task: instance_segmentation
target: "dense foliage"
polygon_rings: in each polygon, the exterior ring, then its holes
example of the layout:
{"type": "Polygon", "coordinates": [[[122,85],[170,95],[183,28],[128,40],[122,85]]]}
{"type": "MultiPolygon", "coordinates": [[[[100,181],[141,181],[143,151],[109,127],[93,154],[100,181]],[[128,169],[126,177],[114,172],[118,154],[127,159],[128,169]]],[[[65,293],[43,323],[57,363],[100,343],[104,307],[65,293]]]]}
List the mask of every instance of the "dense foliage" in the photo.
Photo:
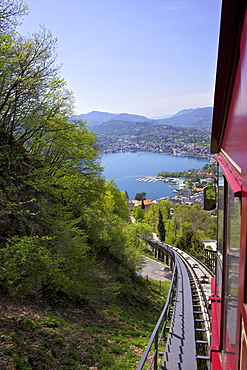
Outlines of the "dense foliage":
{"type": "Polygon", "coordinates": [[[84,121],[70,122],[68,118],[72,115],[74,99],[65,82],[60,76],[59,68],[56,64],[56,41],[45,28],[27,37],[20,36],[14,29],[19,18],[28,11],[22,2],[6,0],[0,4],[0,161],[0,253],[1,259],[0,280],[1,288],[16,296],[25,296],[34,292],[54,294],[62,293],[74,297],[87,298],[97,287],[97,276],[101,270],[97,259],[107,257],[117,261],[120,266],[133,275],[140,262],[139,254],[134,250],[139,241],[138,237],[133,239],[133,233],[139,236],[142,232],[139,226],[130,225],[127,197],[119,190],[114,182],[106,182],[103,177],[99,159],[99,152],[95,135],[87,130],[84,121]]]}
{"type": "Polygon", "coordinates": [[[142,210],[133,210],[134,214],[140,222],[149,224],[152,228],[153,232],[158,234],[159,238],[166,243],[176,246],[202,260],[204,254],[203,249],[204,247],[203,240],[208,239],[216,239],[216,218],[209,215],[196,204],[192,206],[184,204],[176,204],[172,206],[168,199],[152,205],[144,211],[142,210]]]}

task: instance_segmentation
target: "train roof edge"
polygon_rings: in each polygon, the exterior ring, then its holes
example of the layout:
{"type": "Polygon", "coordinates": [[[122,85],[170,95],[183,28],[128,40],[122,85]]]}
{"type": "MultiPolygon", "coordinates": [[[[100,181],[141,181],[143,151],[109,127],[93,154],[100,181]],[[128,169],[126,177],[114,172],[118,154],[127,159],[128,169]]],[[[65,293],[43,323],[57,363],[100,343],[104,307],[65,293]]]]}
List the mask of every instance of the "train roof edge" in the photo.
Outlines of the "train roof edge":
{"type": "Polygon", "coordinates": [[[211,153],[215,154],[219,152],[221,147],[227,120],[229,105],[231,98],[240,55],[240,40],[246,12],[247,2],[246,0],[222,0],[221,18],[217,64],[213,116],[211,142],[211,153]]]}

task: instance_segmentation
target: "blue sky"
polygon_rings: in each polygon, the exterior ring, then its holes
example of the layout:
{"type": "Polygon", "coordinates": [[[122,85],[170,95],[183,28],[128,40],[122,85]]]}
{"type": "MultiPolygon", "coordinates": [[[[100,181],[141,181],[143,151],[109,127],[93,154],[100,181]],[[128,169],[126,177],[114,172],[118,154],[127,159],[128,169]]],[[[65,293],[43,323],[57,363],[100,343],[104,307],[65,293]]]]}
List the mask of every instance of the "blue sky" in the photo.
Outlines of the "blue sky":
{"type": "Polygon", "coordinates": [[[23,35],[37,31],[41,25],[52,31],[53,36],[58,39],[58,62],[62,64],[61,74],[67,82],[69,89],[73,91],[76,99],[76,114],[87,113],[93,110],[105,111],[115,113],[132,113],[153,117],[174,114],[182,109],[201,107],[213,105],[214,88],[220,20],[221,0],[27,0],[23,1],[29,5],[29,15],[24,17],[22,26],[18,29],[23,35]]]}

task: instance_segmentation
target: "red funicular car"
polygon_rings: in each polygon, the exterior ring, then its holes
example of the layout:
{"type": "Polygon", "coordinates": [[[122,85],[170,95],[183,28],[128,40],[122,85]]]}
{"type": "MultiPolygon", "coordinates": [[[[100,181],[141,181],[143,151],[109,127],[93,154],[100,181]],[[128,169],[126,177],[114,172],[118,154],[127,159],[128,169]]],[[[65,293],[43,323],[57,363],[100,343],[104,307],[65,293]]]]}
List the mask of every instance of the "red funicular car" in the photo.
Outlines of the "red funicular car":
{"type": "Polygon", "coordinates": [[[247,369],[247,260],[246,256],[247,244],[247,10],[247,0],[222,0],[222,7],[221,22],[214,105],[211,148],[211,152],[217,154],[219,167],[218,180],[218,244],[216,277],[212,282],[211,312],[212,316],[211,363],[212,369],[247,369]]]}

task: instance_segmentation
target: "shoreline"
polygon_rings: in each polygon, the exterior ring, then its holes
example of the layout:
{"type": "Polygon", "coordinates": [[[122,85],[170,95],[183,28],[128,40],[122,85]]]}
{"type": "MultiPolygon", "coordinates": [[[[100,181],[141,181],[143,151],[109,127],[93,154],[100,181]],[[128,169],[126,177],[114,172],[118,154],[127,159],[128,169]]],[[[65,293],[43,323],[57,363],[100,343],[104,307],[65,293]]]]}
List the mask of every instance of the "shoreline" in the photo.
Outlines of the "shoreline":
{"type": "Polygon", "coordinates": [[[154,153],[164,155],[169,155],[173,157],[183,157],[198,158],[202,158],[210,160],[216,156],[213,154],[203,155],[185,154],[175,154],[164,152],[160,152],[148,150],[143,150],[143,149],[141,150],[105,150],[100,153],[103,154],[107,154],[126,153],[136,153],[140,152],[149,153],[154,153]]]}
{"type": "Polygon", "coordinates": [[[190,168],[196,169],[199,171],[202,166],[210,162],[209,158],[177,156],[168,155],[151,151],[119,151],[101,154],[102,161],[101,164],[104,169],[103,174],[107,179],[114,178],[116,184],[121,191],[127,191],[131,199],[135,199],[135,194],[139,192],[145,192],[148,199],[155,199],[155,200],[166,197],[173,197],[177,194],[169,188],[166,178],[176,176],[171,173],[171,175],[158,173],[162,171],[172,172],[176,169],[180,172],[186,171],[190,168]]]}

